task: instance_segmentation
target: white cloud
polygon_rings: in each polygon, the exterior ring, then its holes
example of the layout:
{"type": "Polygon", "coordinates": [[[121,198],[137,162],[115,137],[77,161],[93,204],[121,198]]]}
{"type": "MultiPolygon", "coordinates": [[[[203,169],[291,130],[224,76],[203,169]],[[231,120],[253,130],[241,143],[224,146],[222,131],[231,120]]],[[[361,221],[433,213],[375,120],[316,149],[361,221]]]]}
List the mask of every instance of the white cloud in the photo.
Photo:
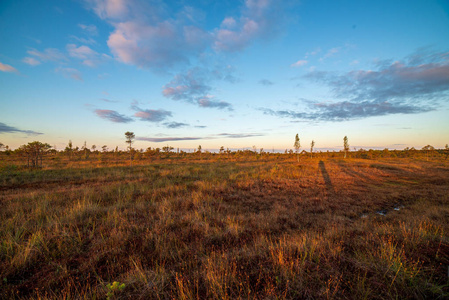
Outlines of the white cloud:
{"type": "Polygon", "coordinates": [[[36,66],[42,63],[36,59],[32,57],[26,57],[22,59],[23,62],[27,64],[32,66],[36,66]]]}
{"type": "Polygon", "coordinates": [[[98,65],[101,61],[102,59],[106,59],[111,58],[107,55],[103,54],[101,55],[97,52],[93,50],[89,47],[84,45],[78,47],[74,44],[68,44],[66,47],[69,54],[69,56],[82,60],[82,64],[90,67],[94,67],[98,65]]]}
{"type": "Polygon", "coordinates": [[[70,56],[73,57],[81,59],[87,59],[98,54],[98,53],[93,50],[87,46],[82,46],[78,47],[74,44],[68,44],[67,46],[67,50],[70,56]]]}
{"type": "Polygon", "coordinates": [[[236,28],[234,27],[238,24],[237,23],[233,17],[227,17],[222,21],[221,25],[223,28],[227,28],[231,29],[236,28]]]}
{"type": "Polygon", "coordinates": [[[181,26],[171,21],[167,20],[153,25],[145,24],[134,21],[121,22],[115,25],[115,31],[110,35],[107,43],[115,57],[122,62],[148,68],[161,68],[170,67],[176,63],[181,62],[188,62],[188,55],[198,53],[206,47],[205,41],[209,35],[201,29],[194,26],[181,26]]]}
{"type": "Polygon", "coordinates": [[[292,64],[291,63],[291,67],[300,67],[305,65],[309,62],[306,60],[300,60],[296,62],[292,64]]]}
{"type": "Polygon", "coordinates": [[[273,4],[271,0],[246,0],[239,19],[237,20],[232,17],[226,17],[221,24],[220,28],[215,31],[215,36],[214,46],[215,50],[229,52],[234,52],[242,50],[251,44],[256,39],[272,36],[281,22],[277,13],[282,5],[277,2],[273,4]]]}
{"type": "Polygon", "coordinates": [[[15,73],[19,72],[13,67],[9,65],[5,64],[4,64],[0,62],[0,71],[5,72],[17,72],[15,73]]]}
{"type": "Polygon", "coordinates": [[[86,0],[92,6],[94,11],[100,18],[105,19],[119,19],[127,15],[129,10],[128,9],[127,3],[129,3],[132,1],[120,0],[86,0]]]}
{"type": "Polygon", "coordinates": [[[256,39],[272,36],[279,26],[280,21],[278,17],[279,7],[284,6],[269,0],[246,0],[238,17],[227,16],[222,22],[219,28],[208,31],[202,29],[198,24],[202,19],[202,13],[186,5],[178,12],[171,11],[170,7],[159,1],[123,0],[85,0],[95,13],[115,28],[109,36],[107,43],[111,52],[118,61],[144,68],[159,69],[166,69],[180,63],[189,63],[191,58],[200,56],[208,47],[212,47],[216,50],[233,52],[243,49],[256,39]]]}

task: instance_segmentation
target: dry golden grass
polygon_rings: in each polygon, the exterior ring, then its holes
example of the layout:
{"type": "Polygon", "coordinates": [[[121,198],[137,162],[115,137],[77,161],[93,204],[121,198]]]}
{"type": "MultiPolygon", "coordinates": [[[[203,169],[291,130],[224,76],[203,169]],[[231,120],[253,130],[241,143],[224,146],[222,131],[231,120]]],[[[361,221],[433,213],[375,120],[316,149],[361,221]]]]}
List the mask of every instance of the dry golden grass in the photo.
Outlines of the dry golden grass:
{"type": "Polygon", "coordinates": [[[131,169],[126,161],[76,162],[52,161],[42,170],[4,169],[0,174],[0,298],[9,299],[198,299],[287,299],[310,298],[323,299],[448,298],[449,232],[449,164],[446,160],[393,159],[361,160],[324,157],[296,159],[288,156],[250,156],[238,159],[222,156],[202,155],[137,161],[131,169]],[[115,281],[126,284],[123,290],[113,290],[108,284],[115,281]]]}

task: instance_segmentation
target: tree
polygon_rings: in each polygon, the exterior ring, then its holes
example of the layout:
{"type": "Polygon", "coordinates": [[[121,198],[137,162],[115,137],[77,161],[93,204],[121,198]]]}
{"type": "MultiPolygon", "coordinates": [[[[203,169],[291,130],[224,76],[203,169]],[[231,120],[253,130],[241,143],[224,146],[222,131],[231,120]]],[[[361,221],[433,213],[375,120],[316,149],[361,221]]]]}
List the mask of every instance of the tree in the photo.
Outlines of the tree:
{"type": "Polygon", "coordinates": [[[424,150],[426,153],[426,160],[428,160],[429,151],[434,151],[435,149],[434,147],[430,145],[427,145],[421,149],[424,150]]]}
{"type": "Polygon", "coordinates": [[[129,144],[128,149],[129,149],[130,157],[130,163],[132,167],[132,144],[135,137],[135,134],[132,132],[127,131],[125,134],[126,139],[126,143],[129,144]]]}
{"type": "Polygon", "coordinates": [[[198,153],[200,153],[201,155],[202,149],[201,145],[200,144],[198,147],[198,153]]]}
{"type": "Polygon", "coordinates": [[[3,149],[4,145],[4,144],[0,142],[0,150],[3,149]]]}
{"type": "Polygon", "coordinates": [[[165,146],[162,148],[163,152],[169,153],[170,152],[175,148],[170,146],[166,145],[168,146],[165,146]]]}
{"type": "Polygon", "coordinates": [[[312,159],[313,148],[315,144],[314,140],[312,140],[311,145],[311,149],[310,154],[311,152],[311,157],[312,159]]]}
{"type": "Polygon", "coordinates": [[[349,145],[347,136],[346,135],[343,139],[344,145],[344,158],[348,157],[347,156],[347,151],[349,151],[349,145]]]}
{"type": "Polygon", "coordinates": [[[69,142],[65,149],[65,150],[68,154],[70,160],[72,158],[73,148],[72,142],[70,139],[69,142]]]}
{"type": "Polygon", "coordinates": [[[107,145],[103,145],[102,148],[102,150],[104,153],[108,151],[107,145]]]}
{"type": "Polygon", "coordinates": [[[446,155],[445,159],[447,159],[449,155],[449,146],[447,143],[445,146],[445,155],[446,155]]]}
{"type": "Polygon", "coordinates": [[[86,141],[85,141],[83,146],[82,149],[84,151],[84,155],[86,160],[88,159],[89,153],[90,152],[88,148],[87,147],[86,141]]]}
{"type": "Polygon", "coordinates": [[[42,168],[42,159],[45,154],[52,147],[48,144],[35,141],[27,144],[28,145],[23,145],[19,147],[19,151],[26,155],[27,157],[27,163],[28,167],[30,167],[34,168],[39,167],[39,159],[40,161],[40,165],[42,168]]]}
{"type": "Polygon", "coordinates": [[[297,155],[297,160],[299,163],[299,150],[301,146],[300,143],[300,139],[298,134],[297,133],[295,137],[295,141],[294,145],[295,151],[297,155]]]}
{"type": "Polygon", "coordinates": [[[221,146],[219,150],[219,152],[221,155],[224,151],[224,146],[221,146]]]}

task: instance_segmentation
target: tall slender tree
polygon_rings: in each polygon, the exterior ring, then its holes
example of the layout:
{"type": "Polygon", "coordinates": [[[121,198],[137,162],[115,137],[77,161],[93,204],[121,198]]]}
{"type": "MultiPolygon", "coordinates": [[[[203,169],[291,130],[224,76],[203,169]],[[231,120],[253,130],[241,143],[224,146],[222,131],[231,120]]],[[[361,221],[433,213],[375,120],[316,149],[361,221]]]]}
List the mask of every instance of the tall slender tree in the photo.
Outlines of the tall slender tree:
{"type": "Polygon", "coordinates": [[[315,144],[314,140],[312,140],[311,144],[311,148],[310,153],[312,159],[313,148],[315,144]]]}
{"type": "Polygon", "coordinates": [[[299,152],[300,146],[301,148],[299,134],[296,134],[295,139],[294,145],[295,151],[297,155],[297,160],[299,163],[299,152]]]}
{"type": "Polygon", "coordinates": [[[344,145],[344,158],[348,157],[347,156],[347,152],[349,151],[349,145],[347,136],[346,135],[343,139],[344,145]]]}
{"type": "Polygon", "coordinates": [[[65,150],[68,154],[70,160],[71,160],[73,152],[73,145],[71,140],[69,140],[69,142],[65,149],[65,150]]]}
{"type": "Polygon", "coordinates": [[[132,132],[127,131],[125,134],[126,139],[126,143],[129,145],[128,147],[130,155],[130,164],[132,167],[132,144],[135,137],[135,134],[132,132]]]}
{"type": "Polygon", "coordinates": [[[83,146],[82,149],[84,152],[84,156],[86,161],[88,158],[88,151],[90,150],[88,150],[86,141],[85,141],[83,146]]]}

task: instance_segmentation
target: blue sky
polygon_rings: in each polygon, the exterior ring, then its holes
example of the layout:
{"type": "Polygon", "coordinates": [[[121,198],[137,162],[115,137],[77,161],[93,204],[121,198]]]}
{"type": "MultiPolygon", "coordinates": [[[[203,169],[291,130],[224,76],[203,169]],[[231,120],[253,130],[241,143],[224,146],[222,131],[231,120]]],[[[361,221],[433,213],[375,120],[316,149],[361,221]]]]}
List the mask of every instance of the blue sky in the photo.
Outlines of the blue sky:
{"type": "Polygon", "coordinates": [[[203,149],[234,148],[292,149],[296,132],[300,135],[302,148],[307,149],[313,139],[317,149],[341,149],[343,137],[348,136],[351,148],[377,148],[402,149],[406,147],[420,148],[428,144],[441,148],[449,142],[449,1],[279,1],[269,0],[219,1],[61,0],[55,1],[5,0],[0,4],[0,142],[13,148],[37,139],[63,149],[71,139],[76,146],[91,145],[126,148],[124,132],[133,131],[136,136],[135,148],[172,146],[176,148],[193,149],[201,145],[203,149]]]}

